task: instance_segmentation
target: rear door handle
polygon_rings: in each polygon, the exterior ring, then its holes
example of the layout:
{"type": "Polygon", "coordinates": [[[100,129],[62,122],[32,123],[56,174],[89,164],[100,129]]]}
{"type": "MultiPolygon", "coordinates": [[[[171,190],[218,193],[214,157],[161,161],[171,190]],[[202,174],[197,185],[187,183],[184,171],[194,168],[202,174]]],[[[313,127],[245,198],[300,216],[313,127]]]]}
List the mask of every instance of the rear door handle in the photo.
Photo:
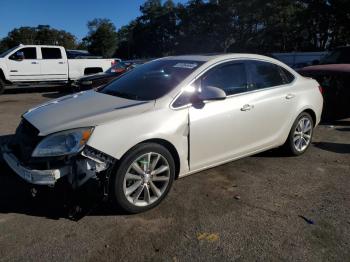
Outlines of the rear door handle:
{"type": "Polygon", "coordinates": [[[248,111],[254,108],[254,106],[252,105],[247,104],[245,105],[241,108],[241,111],[248,111]]]}
{"type": "Polygon", "coordinates": [[[34,61],[32,62],[30,63],[32,64],[40,64],[38,62],[34,61]]]}
{"type": "Polygon", "coordinates": [[[59,62],[59,64],[64,64],[64,62],[59,62]]]}
{"type": "Polygon", "coordinates": [[[296,96],[293,94],[287,94],[285,98],[289,100],[290,99],[292,99],[296,96]]]}

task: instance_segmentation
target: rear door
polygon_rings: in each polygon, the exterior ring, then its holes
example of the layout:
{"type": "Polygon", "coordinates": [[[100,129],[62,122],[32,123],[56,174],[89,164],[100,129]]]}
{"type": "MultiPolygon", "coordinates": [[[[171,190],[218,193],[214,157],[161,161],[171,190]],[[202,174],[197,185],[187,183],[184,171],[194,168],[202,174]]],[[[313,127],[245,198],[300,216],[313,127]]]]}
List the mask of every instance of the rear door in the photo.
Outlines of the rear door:
{"type": "Polygon", "coordinates": [[[24,47],[17,50],[10,55],[6,61],[7,66],[9,70],[9,80],[14,82],[29,81],[36,81],[40,79],[41,70],[38,58],[38,51],[36,47],[24,47]],[[18,58],[20,52],[24,60],[19,60],[18,58]]]}
{"type": "Polygon", "coordinates": [[[254,136],[257,143],[252,149],[254,150],[258,150],[266,147],[277,146],[284,142],[290,130],[290,128],[294,120],[295,110],[298,97],[294,83],[295,76],[286,69],[268,61],[252,60],[248,60],[248,69],[250,81],[249,86],[254,94],[253,99],[249,102],[252,109],[250,113],[252,117],[258,122],[257,129],[254,136]]]}
{"type": "Polygon", "coordinates": [[[40,47],[41,53],[41,62],[40,60],[41,70],[42,80],[59,81],[64,80],[68,80],[68,69],[67,60],[65,54],[63,54],[64,50],[62,48],[56,47],[40,47]]]}

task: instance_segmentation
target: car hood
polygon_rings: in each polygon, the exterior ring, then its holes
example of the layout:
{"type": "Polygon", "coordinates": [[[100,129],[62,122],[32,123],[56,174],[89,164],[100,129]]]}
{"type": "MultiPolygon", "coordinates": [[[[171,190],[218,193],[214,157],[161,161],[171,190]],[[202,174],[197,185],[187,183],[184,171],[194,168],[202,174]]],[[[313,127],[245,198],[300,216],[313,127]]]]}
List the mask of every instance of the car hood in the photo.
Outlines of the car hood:
{"type": "Polygon", "coordinates": [[[339,74],[350,74],[350,64],[327,64],[323,65],[317,65],[305,67],[297,71],[301,74],[306,76],[310,76],[328,74],[332,75],[339,74]]]}
{"type": "Polygon", "coordinates": [[[101,124],[131,116],[152,110],[154,107],[154,101],[140,101],[130,100],[93,91],[88,91],[70,95],[54,100],[48,102],[31,109],[26,112],[23,117],[39,130],[41,135],[45,135],[56,132],[75,128],[101,125],[101,124]]]}

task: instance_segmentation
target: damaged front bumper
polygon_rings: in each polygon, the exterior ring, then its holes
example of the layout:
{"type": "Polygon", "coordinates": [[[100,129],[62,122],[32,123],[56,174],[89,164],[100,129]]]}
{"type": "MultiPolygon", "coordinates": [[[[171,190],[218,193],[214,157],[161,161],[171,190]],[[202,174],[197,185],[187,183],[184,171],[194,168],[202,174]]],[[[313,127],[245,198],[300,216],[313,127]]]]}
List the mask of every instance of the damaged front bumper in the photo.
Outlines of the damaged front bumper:
{"type": "Polygon", "coordinates": [[[27,182],[31,184],[38,185],[54,186],[58,180],[66,176],[68,181],[74,188],[79,187],[91,178],[97,177],[97,174],[102,172],[112,166],[114,159],[99,152],[91,148],[86,147],[79,155],[71,159],[64,165],[58,168],[42,170],[33,169],[22,164],[5,143],[1,148],[2,155],[4,160],[15,173],[27,182]]]}
{"type": "Polygon", "coordinates": [[[23,179],[28,182],[32,184],[41,185],[46,185],[51,186],[55,184],[58,179],[71,173],[72,171],[70,166],[64,166],[58,169],[44,170],[37,170],[28,168],[22,165],[15,155],[8,149],[7,145],[1,146],[1,149],[3,158],[10,168],[18,175],[23,179]]]}

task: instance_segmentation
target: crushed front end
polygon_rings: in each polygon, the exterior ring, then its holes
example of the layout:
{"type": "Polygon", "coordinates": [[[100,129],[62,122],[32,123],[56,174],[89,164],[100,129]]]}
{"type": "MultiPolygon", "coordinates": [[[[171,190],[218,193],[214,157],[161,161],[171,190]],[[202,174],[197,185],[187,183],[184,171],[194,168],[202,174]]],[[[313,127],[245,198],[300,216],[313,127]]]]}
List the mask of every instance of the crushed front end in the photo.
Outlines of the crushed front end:
{"type": "Polygon", "coordinates": [[[113,166],[115,159],[91,147],[84,145],[78,152],[57,156],[33,157],[33,152],[45,137],[39,136],[39,130],[35,128],[32,124],[25,119],[23,119],[18,127],[14,136],[6,144],[1,146],[3,158],[11,169],[24,180],[33,185],[43,185],[53,187],[59,181],[63,180],[74,189],[79,188],[90,179],[100,179],[105,176],[108,170],[113,166]]]}

